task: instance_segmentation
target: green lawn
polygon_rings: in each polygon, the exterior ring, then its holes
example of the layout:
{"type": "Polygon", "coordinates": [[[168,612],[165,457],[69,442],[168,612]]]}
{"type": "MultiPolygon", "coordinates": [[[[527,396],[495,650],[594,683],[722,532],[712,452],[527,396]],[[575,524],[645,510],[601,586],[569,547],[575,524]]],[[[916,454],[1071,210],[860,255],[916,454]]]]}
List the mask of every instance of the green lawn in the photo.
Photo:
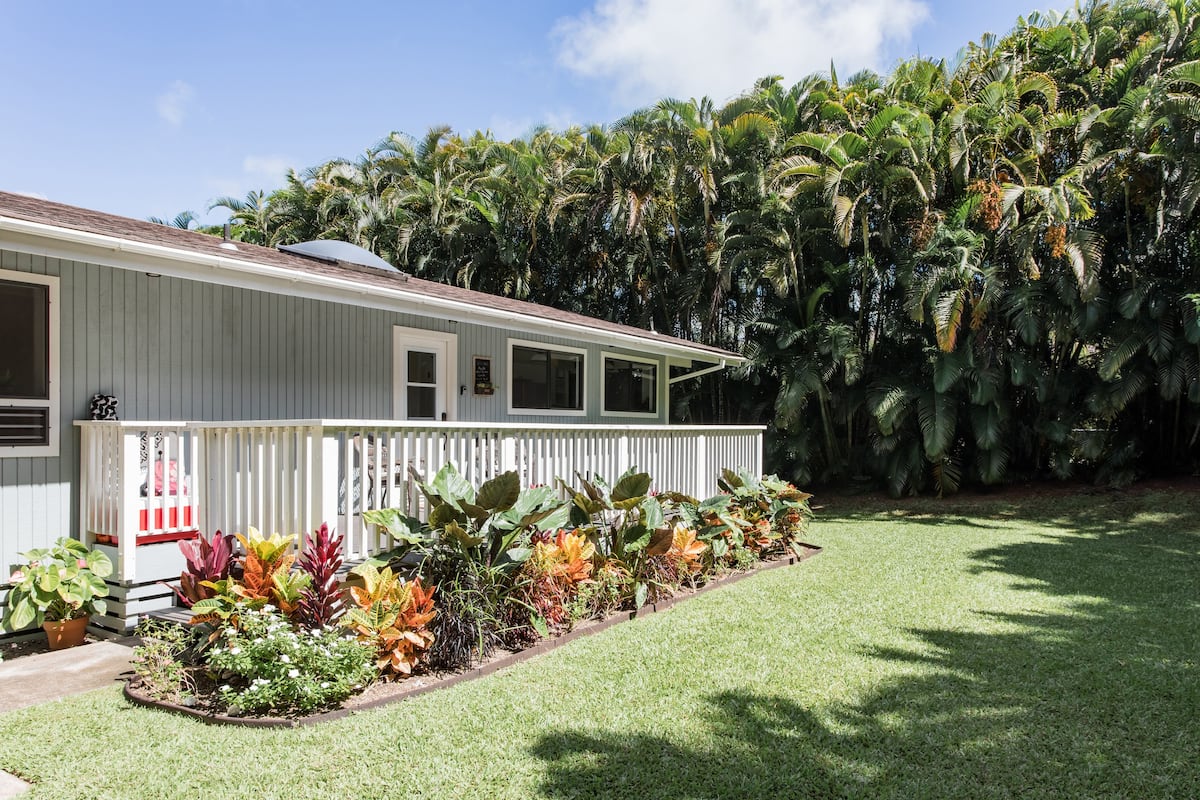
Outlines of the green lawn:
{"type": "Polygon", "coordinates": [[[32,797],[146,798],[509,797],[750,798],[765,797],[1198,797],[1200,787],[1200,494],[1131,493],[842,505],[823,514],[809,537],[827,551],[798,567],[773,571],[579,642],[498,675],[331,724],[295,731],[260,731],[213,727],[125,705],[116,689],[0,716],[0,766],[36,782],[32,797]]]}

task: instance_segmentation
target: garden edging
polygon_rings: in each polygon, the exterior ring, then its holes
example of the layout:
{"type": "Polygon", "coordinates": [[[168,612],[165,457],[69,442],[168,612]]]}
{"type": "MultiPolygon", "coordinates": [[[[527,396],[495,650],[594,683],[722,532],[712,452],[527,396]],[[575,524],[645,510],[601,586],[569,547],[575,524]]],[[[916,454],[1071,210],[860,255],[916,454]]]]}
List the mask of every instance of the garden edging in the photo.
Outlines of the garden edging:
{"type": "Polygon", "coordinates": [[[727,586],[765,571],[797,564],[821,552],[821,547],[800,541],[805,551],[801,556],[793,555],[757,564],[749,570],[733,573],[709,582],[695,590],[648,604],[635,611],[621,611],[601,621],[572,630],[560,636],[544,640],[529,648],[502,656],[477,667],[402,690],[388,696],[351,707],[344,707],[296,718],[266,717],[237,717],[210,713],[178,704],[155,700],[140,693],[131,681],[126,683],[123,692],[125,699],[136,705],[165,710],[189,716],[208,724],[227,725],[261,728],[295,728],[339,719],[358,712],[382,707],[430,692],[489,675],[547,652],[575,640],[598,633],[620,623],[670,609],[677,604],[714,589],[727,586]]]}

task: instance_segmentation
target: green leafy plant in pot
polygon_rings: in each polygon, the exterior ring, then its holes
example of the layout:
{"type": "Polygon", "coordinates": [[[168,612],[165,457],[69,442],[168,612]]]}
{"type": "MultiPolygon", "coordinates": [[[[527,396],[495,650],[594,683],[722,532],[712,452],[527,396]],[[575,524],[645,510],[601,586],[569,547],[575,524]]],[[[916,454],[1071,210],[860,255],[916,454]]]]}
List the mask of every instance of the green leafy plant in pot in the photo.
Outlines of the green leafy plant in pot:
{"type": "Polygon", "coordinates": [[[51,649],[60,649],[82,643],[90,614],[105,614],[108,588],[103,579],[114,572],[112,563],[103,552],[88,549],[81,541],[62,537],[50,548],[30,550],[19,555],[27,562],[8,578],[13,585],[8,597],[9,606],[3,620],[4,625],[11,630],[17,630],[40,623],[46,631],[51,649]]]}

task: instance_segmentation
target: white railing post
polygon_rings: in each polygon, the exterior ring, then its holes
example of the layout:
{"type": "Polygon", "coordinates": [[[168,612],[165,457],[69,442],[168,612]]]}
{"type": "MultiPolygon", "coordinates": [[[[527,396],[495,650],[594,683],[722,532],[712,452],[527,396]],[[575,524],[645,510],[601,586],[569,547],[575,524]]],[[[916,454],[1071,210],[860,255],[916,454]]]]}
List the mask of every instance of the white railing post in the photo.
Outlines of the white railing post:
{"type": "MultiPolygon", "coordinates": [[[[332,530],[347,534],[347,543],[349,543],[349,532],[344,520],[339,517],[338,510],[339,484],[339,445],[337,432],[322,428],[316,429],[320,436],[319,444],[314,453],[317,459],[314,471],[314,495],[316,522],[318,526],[322,523],[327,523],[332,530]]],[[[351,510],[352,475],[346,475],[346,496],[345,500],[347,515],[351,510]]]]}
{"type": "MultiPolygon", "coordinates": [[[[615,481],[618,477],[626,472],[632,466],[630,452],[630,440],[627,432],[623,432],[616,440],[617,445],[616,462],[617,464],[616,475],[605,476],[609,480],[615,481]]],[[[651,465],[638,465],[643,471],[651,465]]]]}
{"type": "Polygon", "coordinates": [[[521,465],[517,463],[517,441],[516,437],[511,437],[502,433],[500,436],[500,462],[497,466],[498,473],[504,473],[511,469],[515,469],[520,473],[521,469],[521,465]]]}
{"type": "Polygon", "coordinates": [[[136,553],[137,539],[140,529],[139,506],[143,505],[140,501],[140,436],[136,430],[123,430],[118,432],[120,447],[118,459],[118,516],[115,528],[118,538],[118,555],[121,581],[132,584],[136,579],[136,553]]]}
{"type": "Polygon", "coordinates": [[[194,456],[195,469],[190,481],[191,503],[196,516],[192,525],[205,535],[210,535],[214,532],[208,527],[210,519],[209,507],[209,458],[210,432],[192,427],[186,429],[191,439],[194,456]]]}
{"type": "Polygon", "coordinates": [[[697,498],[705,498],[709,493],[708,486],[711,479],[708,459],[707,436],[699,433],[696,438],[696,468],[694,473],[694,485],[688,493],[697,498]]]}
{"type": "Polygon", "coordinates": [[[79,497],[79,539],[90,547],[93,542],[89,537],[89,531],[93,526],[93,512],[94,506],[92,465],[95,458],[94,450],[96,446],[92,425],[83,425],[80,429],[80,474],[79,497]]]}

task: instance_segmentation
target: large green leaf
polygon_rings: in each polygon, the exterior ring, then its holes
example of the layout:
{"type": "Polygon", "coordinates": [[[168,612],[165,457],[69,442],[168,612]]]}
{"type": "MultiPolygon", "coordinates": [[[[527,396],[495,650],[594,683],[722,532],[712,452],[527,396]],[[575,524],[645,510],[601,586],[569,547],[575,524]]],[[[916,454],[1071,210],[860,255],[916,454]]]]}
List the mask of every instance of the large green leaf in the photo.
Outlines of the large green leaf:
{"type": "Polygon", "coordinates": [[[449,504],[443,504],[434,508],[429,516],[429,525],[436,530],[442,529],[452,522],[461,524],[466,522],[467,518],[464,512],[449,504]]]}
{"type": "Polygon", "coordinates": [[[375,510],[364,511],[362,515],[364,522],[378,526],[384,529],[394,541],[400,544],[410,546],[419,544],[428,539],[424,525],[419,519],[405,515],[399,509],[379,509],[375,510]]]}
{"type": "Polygon", "coordinates": [[[92,550],[87,553],[86,560],[89,569],[98,577],[103,578],[110,576],[113,572],[113,564],[106,554],[98,550],[92,550]]]}
{"type": "Polygon", "coordinates": [[[508,510],[520,516],[562,503],[553,487],[543,486],[522,491],[518,499],[508,510]]]}
{"type": "Polygon", "coordinates": [[[14,589],[10,593],[8,598],[9,606],[4,622],[6,627],[13,631],[25,628],[35,623],[42,614],[27,592],[20,592],[14,589]]]}
{"type": "Polygon", "coordinates": [[[699,504],[698,510],[701,514],[710,512],[715,513],[726,510],[731,503],[731,498],[726,495],[716,495],[706,499],[699,504]]]}
{"type": "Polygon", "coordinates": [[[503,511],[513,506],[520,497],[521,491],[519,476],[515,471],[508,471],[486,482],[480,488],[475,501],[478,505],[490,511],[503,511]]]}
{"type": "Polygon", "coordinates": [[[646,473],[628,473],[621,477],[611,491],[611,497],[615,505],[630,500],[639,500],[648,493],[652,480],[650,475],[646,473]]]}
{"type": "Polygon", "coordinates": [[[623,547],[624,551],[628,553],[635,553],[644,549],[650,542],[653,531],[641,524],[635,524],[627,529],[624,534],[623,547]]]}
{"type": "Polygon", "coordinates": [[[444,501],[457,505],[461,499],[471,503],[475,503],[475,490],[471,483],[465,479],[451,463],[446,463],[438,472],[430,483],[429,488],[444,501]]]}
{"type": "Polygon", "coordinates": [[[646,497],[641,504],[641,520],[648,528],[657,528],[662,526],[664,522],[664,512],[661,504],[655,497],[646,497]]]}
{"type": "Polygon", "coordinates": [[[484,537],[470,534],[468,531],[456,522],[452,521],[446,524],[442,531],[442,535],[445,540],[456,544],[465,549],[477,547],[485,541],[484,537]]]}
{"type": "Polygon", "coordinates": [[[608,504],[600,500],[595,500],[590,498],[584,494],[580,493],[574,495],[572,499],[572,503],[589,517],[600,513],[611,508],[608,504]]]}
{"type": "Polygon", "coordinates": [[[56,591],[60,584],[59,574],[55,571],[48,571],[43,573],[37,583],[37,587],[41,592],[51,593],[56,591]]]}

